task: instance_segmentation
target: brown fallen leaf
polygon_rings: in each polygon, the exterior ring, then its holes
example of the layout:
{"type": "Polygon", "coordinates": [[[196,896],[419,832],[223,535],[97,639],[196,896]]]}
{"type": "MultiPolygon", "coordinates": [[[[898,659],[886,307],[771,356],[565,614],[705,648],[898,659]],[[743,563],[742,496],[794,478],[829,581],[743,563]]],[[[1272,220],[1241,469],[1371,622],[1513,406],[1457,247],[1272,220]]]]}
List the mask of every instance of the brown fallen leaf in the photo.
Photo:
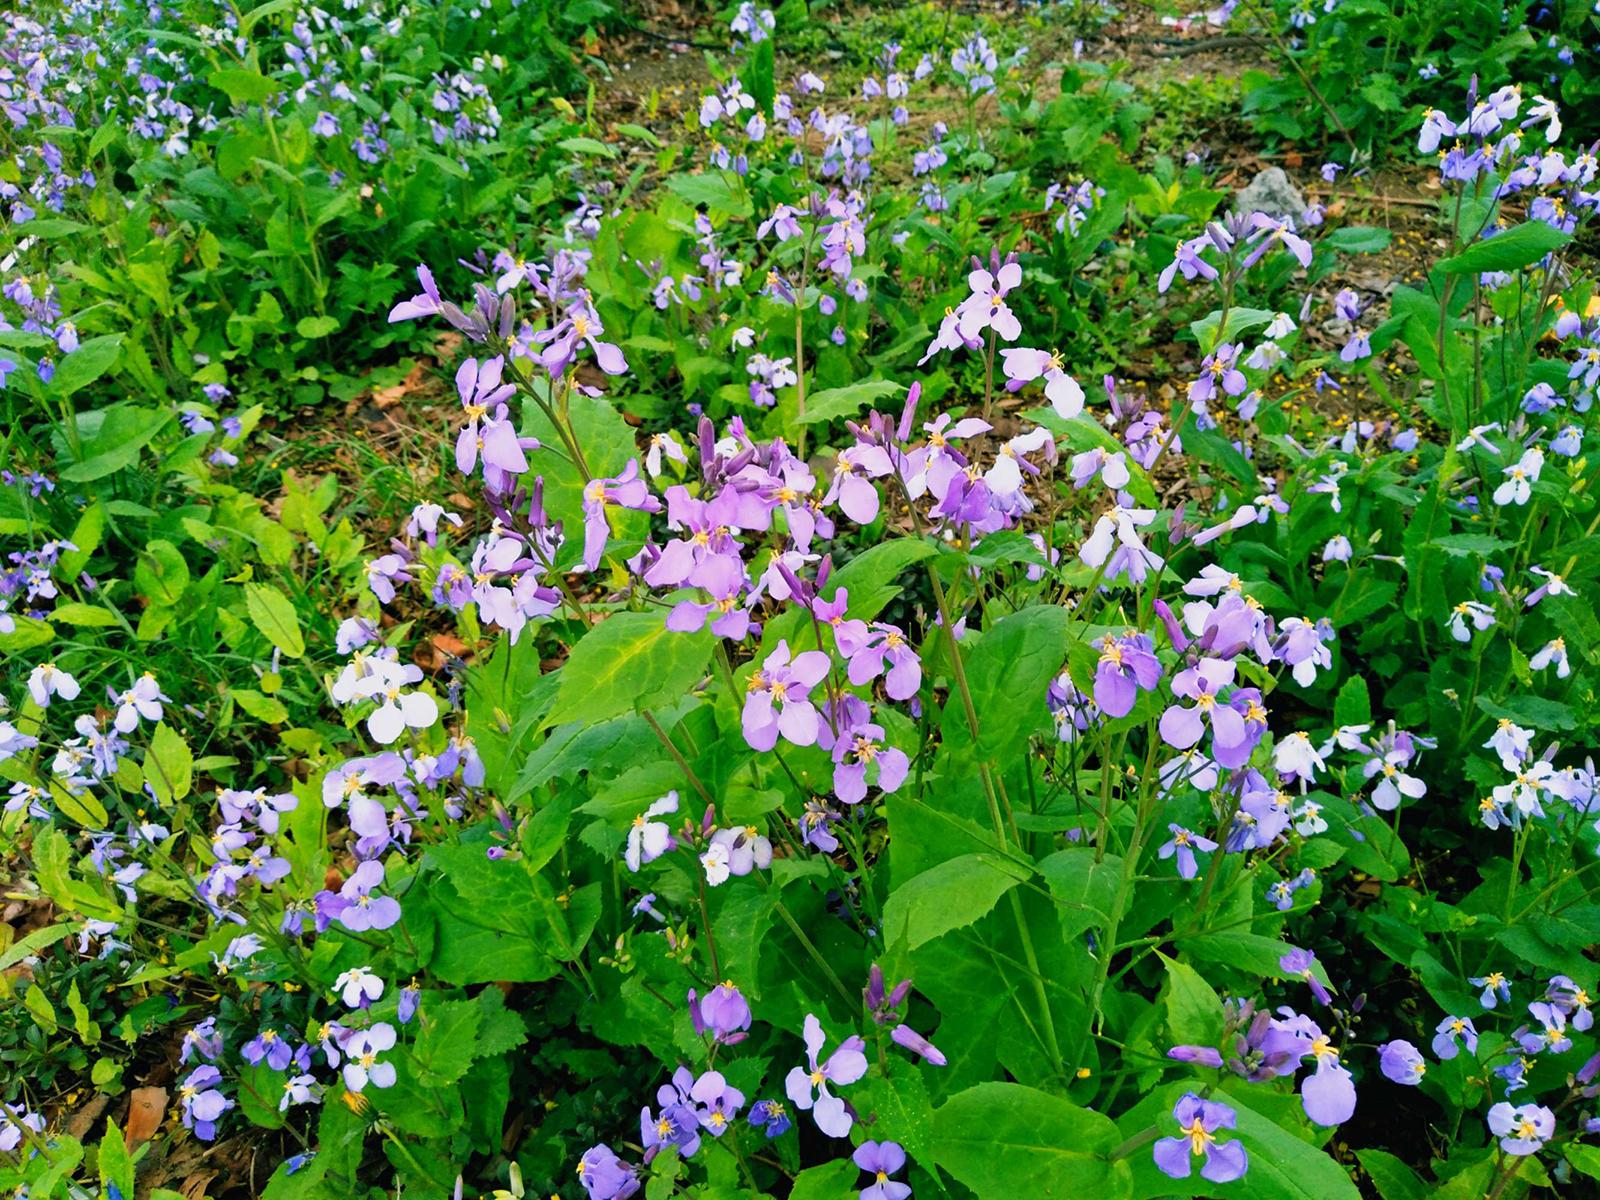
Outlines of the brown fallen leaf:
{"type": "Polygon", "coordinates": [[[110,1097],[103,1094],[98,1094],[73,1110],[65,1125],[66,1132],[74,1138],[83,1141],[110,1103],[110,1097]]]}
{"type": "Polygon", "coordinates": [[[219,1173],[214,1170],[197,1172],[187,1177],[180,1186],[179,1190],[186,1200],[202,1200],[206,1197],[209,1184],[219,1173]]]}
{"type": "Polygon", "coordinates": [[[136,1146],[150,1139],[159,1130],[164,1118],[169,1096],[167,1088],[146,1086],[134,1089],[130,1095],[130,1103],[124,1134],[130,1147],[136,1146]]]}

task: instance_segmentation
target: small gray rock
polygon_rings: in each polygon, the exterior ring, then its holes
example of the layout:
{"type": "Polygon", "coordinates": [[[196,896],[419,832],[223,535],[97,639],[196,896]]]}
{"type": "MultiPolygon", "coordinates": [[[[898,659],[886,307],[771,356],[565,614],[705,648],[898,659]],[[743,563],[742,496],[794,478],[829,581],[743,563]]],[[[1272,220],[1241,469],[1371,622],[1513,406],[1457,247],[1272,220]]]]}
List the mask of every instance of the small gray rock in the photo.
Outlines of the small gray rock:
{"type": "Polygon", "coordinates": [[[1245,215],[1259,211],[1279,219],[1291,218],[1298,222],[1306,210],[1306,201],[1281,168],[1273,166],[1262,170],[1235,198],[1234,211],[1245,215]]]}

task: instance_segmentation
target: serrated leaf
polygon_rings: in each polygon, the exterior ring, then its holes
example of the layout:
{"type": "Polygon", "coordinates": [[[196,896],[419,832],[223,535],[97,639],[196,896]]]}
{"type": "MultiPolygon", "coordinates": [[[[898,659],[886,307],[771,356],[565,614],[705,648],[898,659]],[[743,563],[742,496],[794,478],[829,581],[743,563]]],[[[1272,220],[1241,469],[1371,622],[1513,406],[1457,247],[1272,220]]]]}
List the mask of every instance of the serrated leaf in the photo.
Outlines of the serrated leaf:
{"type": "Polygon", "coordinates": [[[1066,1200],[1125,1200],[1132,1195],[1132,1180],[1126,1162],[1112,1163],[1109,1157],[1122,1140],[1111,1120],[1060,1097],[1018,1084],[991,1082],[977,1085],[951,1097],[935,1114],[934,1156],[936,1163],[973,1191],[979,1200],[1066,1200]]]}
{"type": "Polygon", "coordinates": [[[841,387],[821,390],[807,397],[805,411],[798,419],[803,424],[812,424],[852,416],[865,406],[887,396],[897,395],[905,390],[904,385],[888,380],[869,380],[841,387]]]}
{"type": "Polygon", "coordinates": [[[1028,876],[1027,869],[996,855],[974,853],[947,860],[894,887],[883,907],[884,932],[890,943],[912,950],[939,936],[974,923],[986,916],[1004,894],[1028,876]]]}
{"type": "Polygon", "coordinates": [[[629,712],[670,703],[678,699],[706,674],[714,639],[707,628],[692,634],[666,630],[662,612],[614,614],[588,631],[573,648],[561,672],[561,683],[553,706],[542,724],[546,728],[577,720],[592,725],[629,712]]]}

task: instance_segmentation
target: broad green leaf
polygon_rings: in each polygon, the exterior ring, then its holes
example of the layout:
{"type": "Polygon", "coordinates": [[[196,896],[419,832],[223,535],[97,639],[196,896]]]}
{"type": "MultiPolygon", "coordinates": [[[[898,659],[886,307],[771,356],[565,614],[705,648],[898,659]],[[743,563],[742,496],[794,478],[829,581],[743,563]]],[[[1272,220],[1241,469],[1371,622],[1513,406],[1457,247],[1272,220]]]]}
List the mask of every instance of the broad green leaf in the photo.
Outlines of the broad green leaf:
{"type": "Polygon", "coordinates": [[[1572,235],[1558,230],[1541,221],[1531,220],[1475,243],[1460,253],[1439,262],[1438,266],[1444,271],[1458,275],[1488,272],[1510,272],[1536,263],[1547,255],[1571,242],[1572,235]]]}
{"type": "Polygon", "coordinates": [[[250,716],[267,724],[280,724],[286,721],[289,715],[287,707],[278,699],[253,689],[238,688],[230,690],[229,694],[240,708],[250,716]]]}
{"type": "Polygon", "coordinates": [[[1226,326],[1219,336],[1218,329],[1222,316],[1219,309],[1191,323],[1190,328],[1197,342],[1205,353],[1209,353],[1222,343],[1235,341],[1240,334],[1270,324],[1277,314],[1272,310],[1243,307],[1236,307],[1228,310],[1226,326]]]}
{"type": "Polygon", "coordinates": [[[849,1157],[841,1157],[829,1162],[803,1170],[795,1176],[788,1200],[843,1200],[857,1190],[854,1185],[861,1175],[860,1170],[849,1157]]]}
{"type": "Polygon", "coordinates": [[[61,814],[78,825],[91,830],[105,830],[108,824],[108,814],[103,804],[91,790],[85,789],[80,792],[72,792],[52,778],[49,788],[54,805],[61,814]]]}
{"type": "Polygon", "coordinates": [[[279,589],[267,584],[247,583],[245,587],[247,608],[252,623],[275,647],[291,658],[298,658],[305,653],[305,644],[298,617],[292,602],[279,589]]]}
{"type": "Polygon", "coordinates": [[[243,68],[224,68],[211,72],[207,81],[213,87],[223,92],[236,103],[261,103],[282,92],[282,85],[256,71],[243,68]]]}
{"type": "Polygon", "coordinates": [[[1360,253],[1367,254],[1380,252],[1389,246],[1391,238],[1390,231],[1384,228],[1368,226],[1345,226],[1331,232],[1322,239],[1320,244],[1345,253],[1360,253]]]}
{"type": "Polygon", "coordinates": [[[78,627],[105,627],[117,624],[116,617],[106,609],[98,606],[75,602],[57,605],[50,613],[54,620],[78,627]]]}
{"type": "Polygon", "coordinates": [[[1088,846],[1070,846],[1039,861],[1035,867],[1044,878],[1056,903],[1063,936],[1068,939],[1089,929],[1108,925],[1120,882],[1123,860],[1116,856],[1108,856],[1102,861],[1096,861],[1096,852],[1088,846]]]}
{"type": "Polygon", "coordinates": [[[805,413],[798,420],[804,424],[813,424],[853,416],[865,406],[886,397],[898,395],[905,390],[904,385],[888,380],[870,380],[835,388],[823,389],[806,397],[805,413]]]}
{"type": "Polygon", "coordinates": [[[557,143],[558,148],[575,154],[612,159],[617,158],[619,153],[616,148],[591,137],[579,136],[563,139],[557,143]]]}
{"type": "MultiPolygon", "coordinates": [[[[988,628],[974,650],[964,646],[959,649],[966,658],[965,673],[979,722],[978,753],[991,761],[1007,759],[1021,749],[1031,734],[1046,729],[1053,721],[1047,706],[1047,686],[1064,667],[1071,614],[1064,608],[1047,605],[1027,608],[1003,618],[988,628]]],[[[944,729],[966,731],[965,704],[954,686],[944,710],[944,729]]]]}
{"type": "Polygon", "coordinates": [[[163,539],[156,539],[149,542],[139,554],[134,573],[134,583],[139,592],[156,607],[171,608],[178,605],[189,585],[191,576],[185,558],[175,545],[163,539]]]}
{"type": "Polygon", "coordinates": [[[137,462],[141,449],[174,418],[170,412],[143,409],[126,405],[116,405],[104,410],[104,418],[95,436],[83,446],[84,458],[63,469],[60,477],[64,480],[81,483],[101,479],[137,462]]]}
{"type": "Polygon", "coordinates": [[[1430,1186],[1418,1176],[1414,1170],[1398,1157],[1385,1151],[1374,1149],[1363,1149],[1356,1152],[1362,1167],[1371,1178],[1381,1200],[1427,1200],[1430,1186]]]}
{"type": "Polygon", "coordinates": [[[1352,675],[1341,687],[1335,699],[1334,710],[1334,722],[1336,726],[1359,725],[1369,725],[1373,718],[1371,701],[1368,686],[1365,679],[1358,675],[1352,675]]]}
{"type": "Polygon", "coordinates": [[[668,189],[692,206],[706,208],[710,213],[742,220],[751,216],[754,210],[752,202],[747,192],[727,173],[708,172],[704,174],[680,174],[669,177],[666,183],[668,189]]]}
{"type": "Polygon", "coordinates": [[[952,1096],[935,1114],[934,1157],[937,1164],[973,1191],[979,1200],[1125,1200],[1132,1195],[1132,1181],[1126,1162],[1112,1163],[1108,1157],[1123,1140],[1111,1120],[1054,1095],[1015,1083],[983,1083],[952,1096]]]}
{"type": "Polygon", "coordinates": [[[884,933],[891,945],[902,945],[910,951],[952,930],[970,925],[986,916],[1004,894],[1028,876],[1026,868],[996,855],[973,853],[945,861],[894,887],[883,908],[884,933]]]}
{"type": "Polygon", "coordinates": [[[1517,724],[1544,731],[1564,732],[1578,727],[1578,714],[1569,705],[1539,696],[1527,694],[1516,694],[1498,702],[1480,695],[1476,701],[1477,707],[1488,715],[1497,719],[1509,719],[1517,724]]]}
{"type": "Polygon", "coordinates": [[[116,362],[121,350],[123,335],[119,333],[99,336],[83,341],[77,350],[61,359],[50,384],[51,390],[60,397],[69,396],[103,376],[116,362]]]}
{"type": "Polygon", "coordinates": [[[1160,954],[1167,973],[1166,1005],[1168,1030],[1174,1045],[1216,1046],[1221,1040],[1224,1017],[1222,1001],[1214,989],[1192,966],[1160,954]]]}
{"type": "Polygon", "coordinates": [[[70,925],[60,924],[38,929],[15,942],[0,953],[0,971],[6,970],[27,958],[36,955],[50,946],[71,936],[75,931],[70,925]]]}
{"type": "Polygon", "coordinates": [[[189,794],[192,785],[193,765],[192,753],[184,739],[163,721],[157,725],[143,760],[144,777],[161,803],[169,805],[189,794]]]}
{"type": "Polygon", "coordinates": [[[595,625],[576,643],[561,671],[561,682],[554,705],[542,724],[547,728],[572,721],[596,724],[628,712],[670,704],[690,689],[706,674],[714,639],[708,628],[692,634],[666,630],[664,613],[657,611],[645,613],[617,613],[595,625]]]}
{"type": "Polygon", "coordinates": [[[296,333],[303,338],[312,339],[324,337],[336,331],[339,327],[339,322],[337,318],[327,315],[302,317],[296,324],[296,333]]]}

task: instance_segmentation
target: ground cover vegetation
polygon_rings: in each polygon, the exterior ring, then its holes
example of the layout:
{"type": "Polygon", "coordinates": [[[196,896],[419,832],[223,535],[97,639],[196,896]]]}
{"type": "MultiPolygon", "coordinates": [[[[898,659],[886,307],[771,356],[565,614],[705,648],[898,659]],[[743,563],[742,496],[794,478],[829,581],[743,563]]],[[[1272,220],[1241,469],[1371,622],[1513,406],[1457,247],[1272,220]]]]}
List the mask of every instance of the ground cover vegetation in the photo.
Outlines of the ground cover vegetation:
{"type": "Polygon", "coordinates": [[[693,5],[595,0],[50,1],[0,13],[0,1187],[33,1200],[467,1196],[690,1200],[1236,1196],[1314,1200],[1580,1196],[1600,1187],[1600,967],[1597,434],[1600,15],[1586,2],[1235,0],[1201,12],[1163,3],[693,5]]]}

